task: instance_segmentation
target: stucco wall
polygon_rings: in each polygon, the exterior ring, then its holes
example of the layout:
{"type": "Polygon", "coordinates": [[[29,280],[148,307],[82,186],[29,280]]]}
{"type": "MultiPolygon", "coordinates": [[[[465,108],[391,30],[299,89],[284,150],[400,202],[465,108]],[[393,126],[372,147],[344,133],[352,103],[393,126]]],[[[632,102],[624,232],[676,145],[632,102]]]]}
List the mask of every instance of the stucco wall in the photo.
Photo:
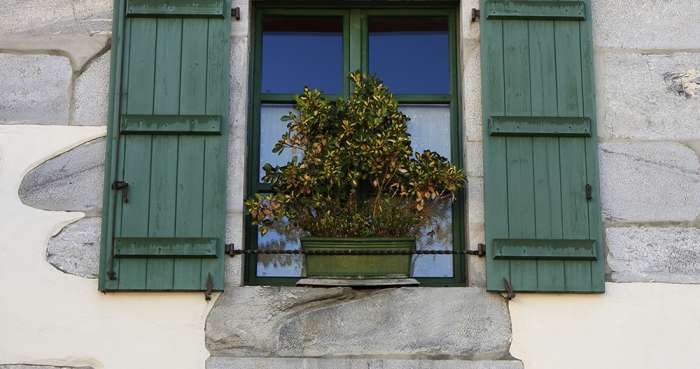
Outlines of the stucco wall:
{"type": "MultiPolygon", "coordinates": [[[[510,303],[484,291],[484,259],[468,257],[469,289],[389,289],[370,293],[341,289],[315,290],[287,288],[241,287],[241,257],[226,259],[226,293],[214,304],[205,302],[202,294],[100,294],[94,276],[99,238],[103,149],[108,92],[111,1],[10,1],[0,18],[0,289],[0,364],[38,364],[103,368],[249,368],[254,365],[275,368],[516,368],[553,369],[569,368],[654,369],[697,367],[692,336],[700,327],[700,75],[700,2],[693,0],[640,0],[633,7],[625,0],[593,0],[602,198],[606,231],[608,275],[605,295],[564,295],[520,294],[510,303]],[[374,328],[383,324],[402,334],[386,338],[374,328]],[[397,314],[388,302],[416,307],[407,314],[397,314]],[[421,301],[440,302],[425,312],[421,301]],[[369,346],[355,340],[358,336],[373,342],[369,346]],[[367,318],[366,314],[384,317],[377,322],[367,318]],[[350,324],[353,334],[340,334],[350,324]]],[[[478,8],[478,0],[462,0],[460,42],[464,145],[468,180],[468,239],[470,249],[483,242],[483,182],[479,46],[479,26],[469,22],[471,8],[478,8]]],[[[234,0],[232,5],[241,7],[241,20],[232,23],[230,143],[227,241],[242,246],[249,34],[249,0],[234,0]]]]}

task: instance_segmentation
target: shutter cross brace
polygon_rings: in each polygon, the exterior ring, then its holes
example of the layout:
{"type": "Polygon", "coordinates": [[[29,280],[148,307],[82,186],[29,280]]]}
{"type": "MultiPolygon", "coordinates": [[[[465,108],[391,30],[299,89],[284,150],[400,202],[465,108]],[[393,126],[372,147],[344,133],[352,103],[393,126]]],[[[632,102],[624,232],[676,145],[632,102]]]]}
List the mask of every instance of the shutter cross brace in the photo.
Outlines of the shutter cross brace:
{"type": "Polygon", "coordinates": [[[350,249],[340,250],[313,250],[313,251],[301,249],[289,250],[253,249],[240,250],[235,248],[234,244],[226,244],[225,249],[225,253],[232,257],[236,255],[256,255],[260,254],[265,255],[297,255],[301,254],[314,255],[473,255],[481,257],[485,257],[485,244],[479,244],[477,250],[417,250],[413,251],[401,250],[354,250],[350,249]]]}

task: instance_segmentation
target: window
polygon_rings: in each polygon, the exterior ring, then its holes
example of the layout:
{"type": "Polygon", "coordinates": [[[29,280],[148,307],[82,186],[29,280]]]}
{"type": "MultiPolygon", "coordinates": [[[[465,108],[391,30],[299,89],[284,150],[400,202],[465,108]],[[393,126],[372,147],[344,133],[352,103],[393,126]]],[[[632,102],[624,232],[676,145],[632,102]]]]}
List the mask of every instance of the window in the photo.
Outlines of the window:
{"type": "MultiPolygon", "coordinates": [[[[461,167],[461,142],[457,78],[455,8],[407,8],[398,10],[378,8],[328,9],[289,9],[261,8],[256,11],[252,80],[253,87],[251,113],[248,196],[271,189],[260,181],[263,163],[281,164],[289,161],[289,157],[272,154],[272,147],[286,128],[280,117],[292,110],[293,96],[301,92],[304,86],[317,88],[330,98],[349,95],[348,73],[357,70],[377,75],[387,84],[399,102],[403,112],[410,117],[409,128],[415,150],[433,149],[461,167]]],[[[293,285],[301,275],[303,259],[298,255],[259,255],[246,260],[246,282],[252,284],[293,285]]],[[[451,255],[420,255],[413,258],[413,275],[424,285],[456,285],[465,283],[464,258],[451,255]]],[[[434,234],[419,237],[418,249],[462,250],[464,246],[463,225],[463,199],[461,195],[455,203],[440,210],[441,214],[434,234]]],[[[246,238],[248,248],[295,249],[299,247],[298,235],[273,230],[263,236],[253,226],[249,226],[246,238]]]]}

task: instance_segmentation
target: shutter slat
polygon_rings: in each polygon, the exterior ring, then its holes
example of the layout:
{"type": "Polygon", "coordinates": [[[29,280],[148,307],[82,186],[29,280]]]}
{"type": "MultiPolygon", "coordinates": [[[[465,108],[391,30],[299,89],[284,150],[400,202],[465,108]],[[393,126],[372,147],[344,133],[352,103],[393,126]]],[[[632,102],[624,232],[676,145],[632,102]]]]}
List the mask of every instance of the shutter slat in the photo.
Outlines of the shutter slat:
{"type": "Polygon", "coordinates": [[[197,17],[224,17],[224,0],[128,0],[127,5],[127,16],[183,16],[188,17],[192,16],[197,17]]]}
{"type": "Polygon", "coordinates": [[[486,2],[485,13],[488,19],[561,19],[582,20],[586,20],[585,3],[582,1],[523,1],[501,0],[492,0],[486,2]]]}

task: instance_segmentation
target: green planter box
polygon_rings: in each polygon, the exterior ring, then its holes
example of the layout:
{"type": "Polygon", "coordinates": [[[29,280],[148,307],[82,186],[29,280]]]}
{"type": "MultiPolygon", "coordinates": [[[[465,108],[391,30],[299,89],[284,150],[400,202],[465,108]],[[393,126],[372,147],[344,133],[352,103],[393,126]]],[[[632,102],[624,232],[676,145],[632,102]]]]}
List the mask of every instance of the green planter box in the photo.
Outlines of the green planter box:
{"type": "Polygon", "coordinates": [[[383,250],[389,250],[404,251],[408,254],[394,255],[321,255],[305,254],[305,277],[322,278],[338,278],[361,279],[384,278],[411,278],[411,255],[407,253],[414,251],[416,242],[414,238],[330,238],[308,237],[300,239],[302,247],[305,252],[344,250],[364,251],[383,250]]]}

